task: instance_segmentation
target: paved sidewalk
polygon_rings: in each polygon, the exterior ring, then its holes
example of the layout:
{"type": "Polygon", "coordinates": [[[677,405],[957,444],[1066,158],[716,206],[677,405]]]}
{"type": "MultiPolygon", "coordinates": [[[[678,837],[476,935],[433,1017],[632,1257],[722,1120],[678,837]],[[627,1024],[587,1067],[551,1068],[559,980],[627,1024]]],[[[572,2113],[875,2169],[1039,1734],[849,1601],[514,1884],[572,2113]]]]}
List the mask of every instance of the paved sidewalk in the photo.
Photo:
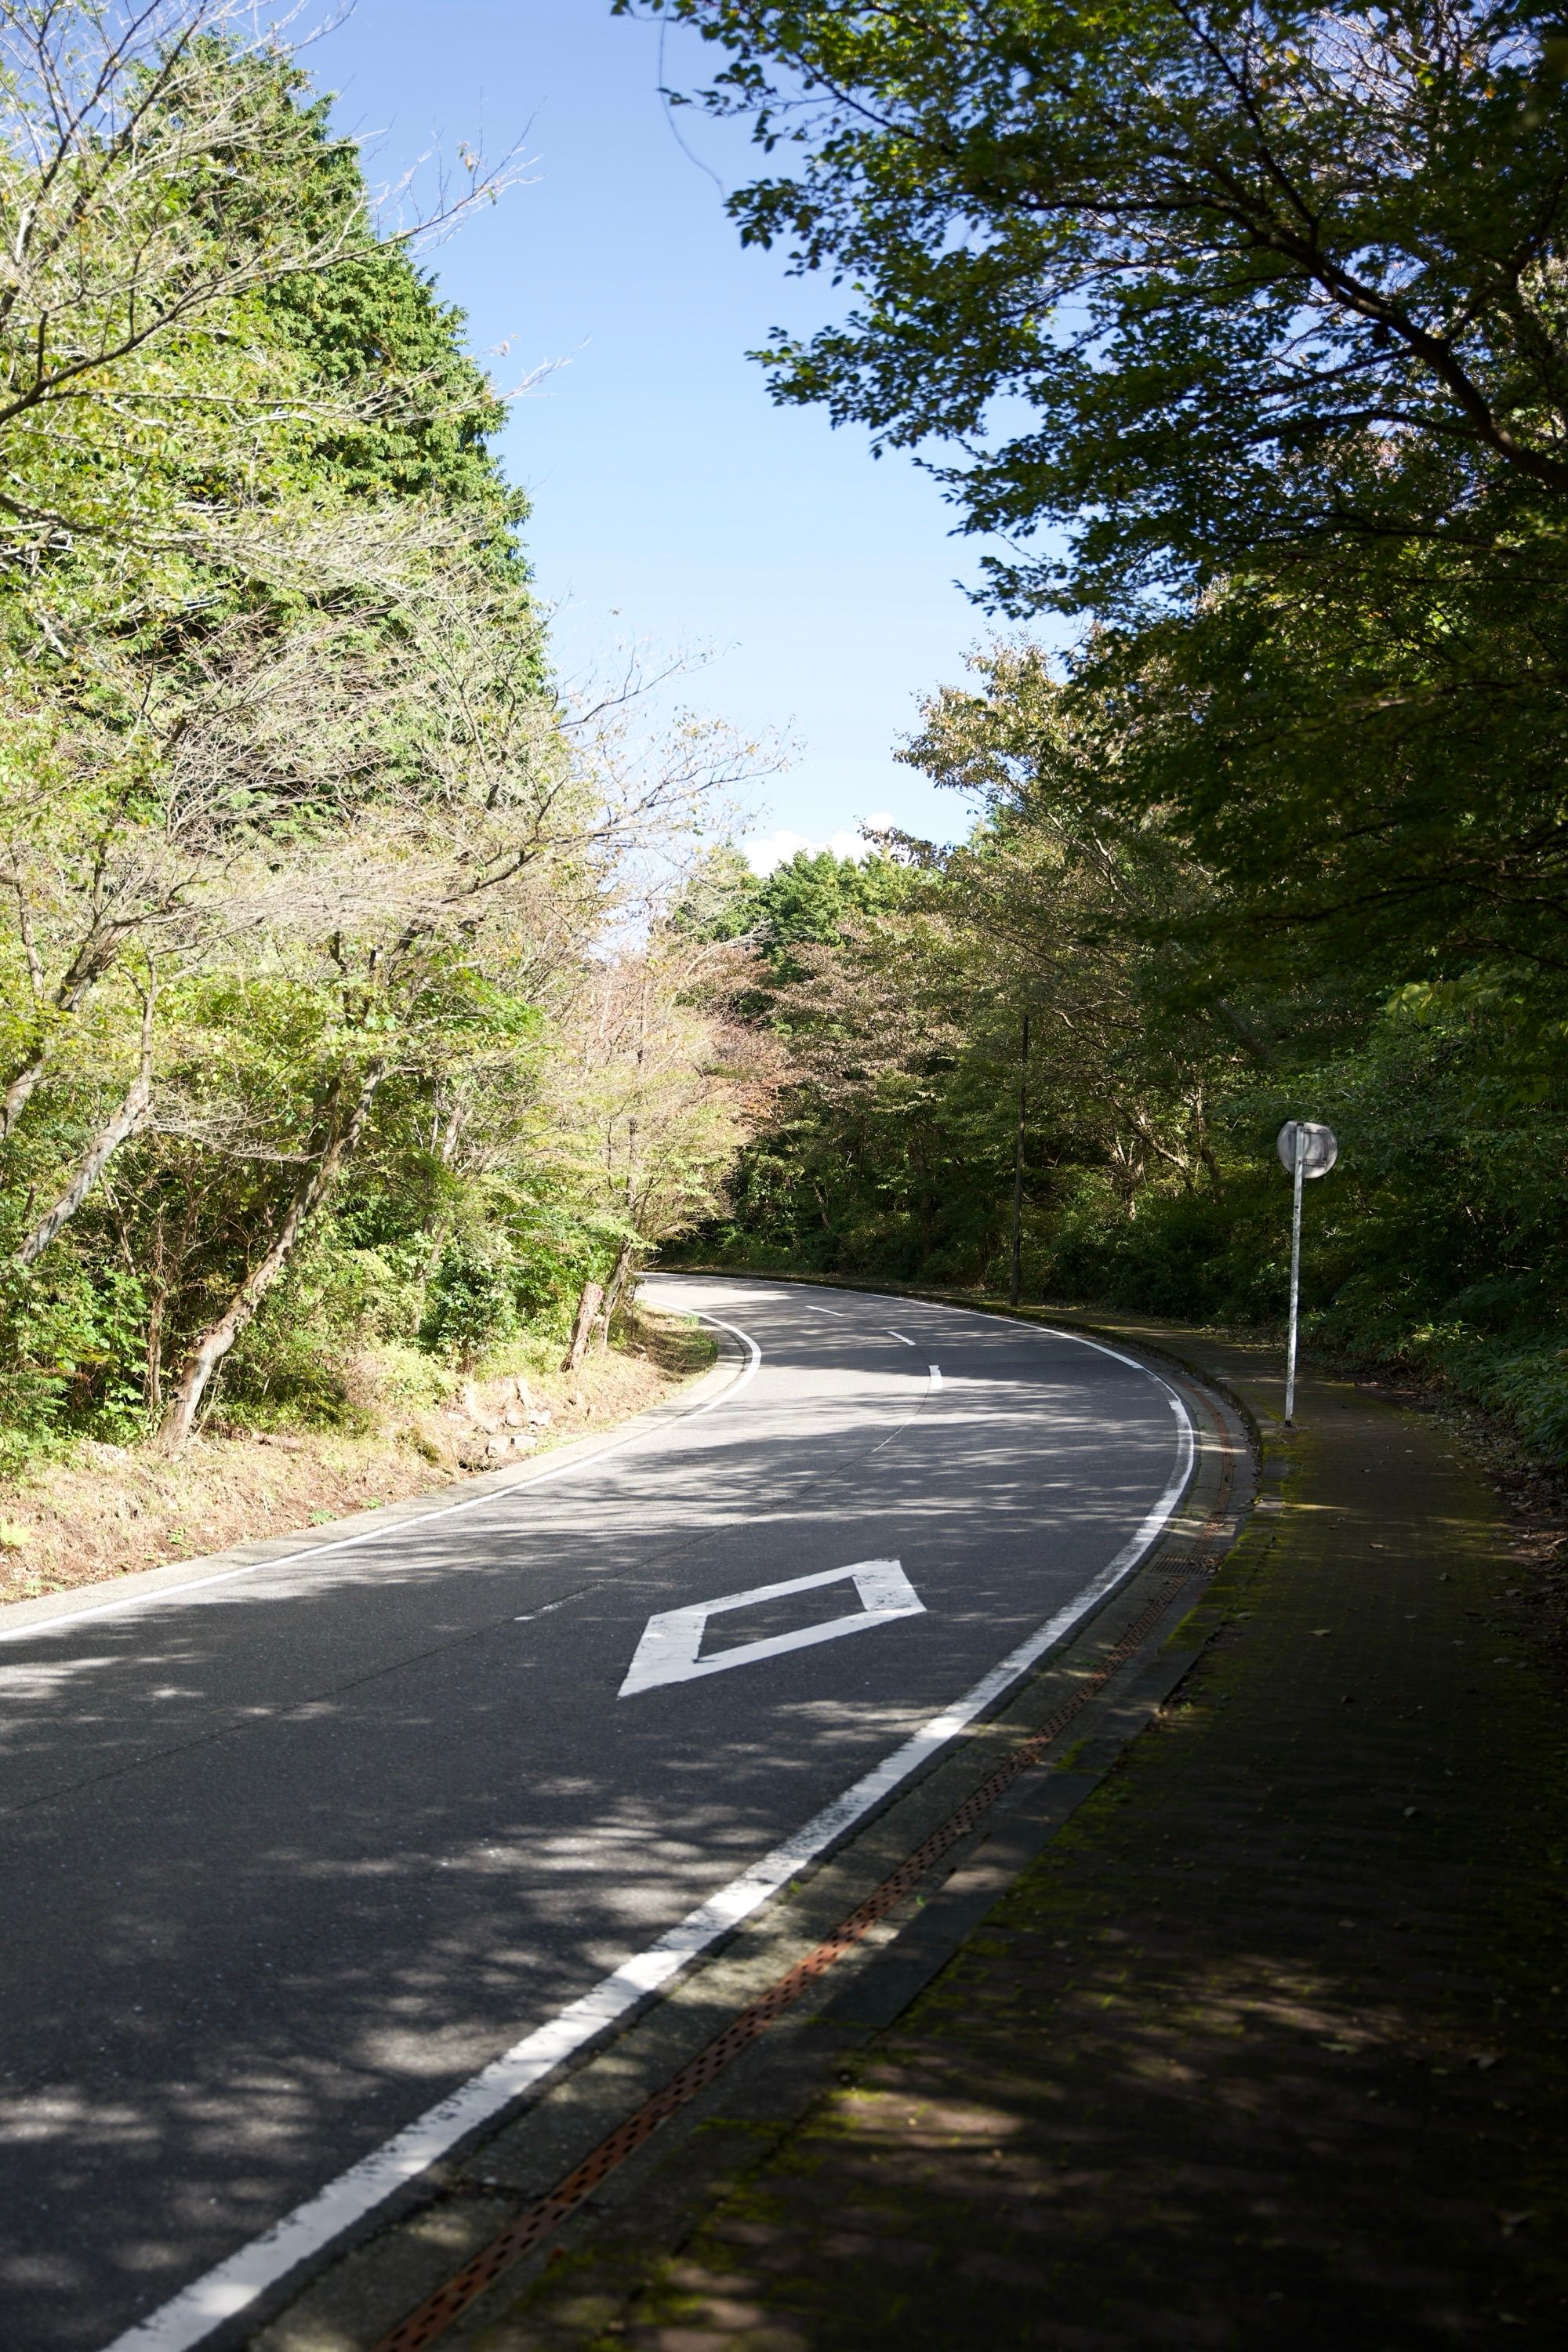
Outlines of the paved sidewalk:
{"type": "Polygon", "coordinates": [[[1171,1705],[904,2015],[844,2060],[837,2087],[798,2117],[756,2123],[755,2155],[676,2247],[650,2233],[641,2265],[596,2252],[593,2233],[461,2342],[500,2352],[546,2346],[635,2346],[646,2352],[937,2352],[1021,2346],[1075,2352],[1163,2346],[1408,2348],[1568,2342],[1568,2050],[1563,1892],[1568,1855],[1568,1699],[1539,1667],[1489,1497],[1431,1424],[1339,1381],[1307,1381],[1296,1436],[1282,1433],[1271,1359],[1127,1318],[1118,1325],[1226,1376],[1266,1430],[1264,1498],[1198,1615],[1211,1643],[1171,1705]]]}

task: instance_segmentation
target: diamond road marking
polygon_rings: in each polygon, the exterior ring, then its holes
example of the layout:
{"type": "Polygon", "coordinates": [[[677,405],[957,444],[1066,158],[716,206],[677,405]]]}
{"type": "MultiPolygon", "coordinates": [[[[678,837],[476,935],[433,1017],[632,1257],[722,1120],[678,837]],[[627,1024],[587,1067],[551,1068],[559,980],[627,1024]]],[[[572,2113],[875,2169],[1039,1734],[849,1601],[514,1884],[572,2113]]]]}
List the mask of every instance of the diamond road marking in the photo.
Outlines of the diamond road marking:
{"type": "Polygon", "coordinates": [[[898,1559],[872,1559],[654,1614],[646,1626],[618,1696],[624,1697],[660,1685],[693,1679],[861,1631],[897,1619],[924,1612],[924,1608],[898,1559]],[[852,1580],[862,1606],[850,1613],[791,1633],[737,1645],[705,1660],[699,1655],[707,1622],[712,1616],[846,1580],[852,1580]]]}

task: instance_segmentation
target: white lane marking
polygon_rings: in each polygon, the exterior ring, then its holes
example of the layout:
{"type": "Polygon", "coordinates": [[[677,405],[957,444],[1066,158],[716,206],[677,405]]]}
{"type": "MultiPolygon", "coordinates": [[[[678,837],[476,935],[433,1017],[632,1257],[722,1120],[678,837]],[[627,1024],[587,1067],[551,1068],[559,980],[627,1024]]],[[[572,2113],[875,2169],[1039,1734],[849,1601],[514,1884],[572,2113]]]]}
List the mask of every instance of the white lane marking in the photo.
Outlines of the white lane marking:
{"type": "Polygon", "coordinates": [[[843,1636],[895,1619],[925,1612],[899,1560],[883,1559],[864,1561],[656,1613],[647,1622],[617,1696],[622,1698],[658,1685],[697,1678],[843,1636]],[[739,1644],[704,1659],[698,1655],[710,1618],[777,1598],[827,1586],[845,1580],[852,1580],[862,1605],[858,1611],[784,1634],[739,1644]]]}
{"type": "Polygon", "coordinates": [[[594,1589],[590,1586],[561,1597],[554,1601],[542,1605],[538,1610],[518,1615],[513,1622],[533,1622],[543,1615],[560,1610],[594,1589]]]}
{"type": "MultiPolygon", "coordinates": [[[[737,1378],[717,1396],[679,1417],[681,1422],[700,1417],[729,1402],[749,1384],[760,1367],[763,1358],[761,1348],[752,1336],[740,1328],[696,1307],[685,1309],[742,1341],[749,1351],[748,1362],[737,1378]]],[[[623,1450],[618,1446],[605,1449],[605,1453],[623,1450]]],[[[587,1459],[596,1461],[605,1457],[598,1454],[587,1459]]],[[[644,1436],[660,1433],[657,1432],[644,1432],[644,1436]]],[[[623,1443],[628,1444],[639,1441],[629,1439],[623,1443]]],[[[524,1490],[508,1489],[509,1494],[524,1490]]]]}
{"type": "Polygon", "coordinates": [[[934,1391],[943,1386],[940,1366],[932,1363],[928,1365],[928,1370],[931,1388],[934,1391]]]}
{"type": "Polygon", "coordinates": [[[1171,1482],[1132,1537],[1094,1579],[942,1714],[939,1714],[785,1841],[637,1955],[273,2227],[115,2339],[105,2352],[187,2352],[222,2321],[242,2311],[276,2280],[321,2249],[658,1990],[842,1837],[987,1708],[1133,1570],[1171,1517],[1186,1488],[1196,1448],[1193,1426],[1180,1398],[1149,1367],[1135,1366],[1169,1392],[1178,1421],[1177,1463],[1171,1482]]]}
{"type": "MultiPolygon", "coordinates": [[[[633,1445],[664,1433],[665,1423],[596,1450],[594,1454],[515,1484],[351,1536],[59,1616],[0,1630],[0,1643],[61,1633],[89,1620],[157,1603],[177,1604],[191,1593],[244,1577],[317,1559],[370,1541],[395,1538],[410,1529],[457,1514],[531,1494],[538,1486],[595,1465],[633,1445]]],[[[750,1334],[697,1308],[687,1310],[742,1340],[751,1356],[738,1377],[716,1397],[679,1416],[676,1427],[729,1402],[752,1381],[763,1360],[761,1349],[750,1334]]]]}
{"type": "Polygon", "coordinates": [[[889,1329],[889,1335],[907,1346],[914,1347],[917,1343],[900,1332],[889,1329]]]}

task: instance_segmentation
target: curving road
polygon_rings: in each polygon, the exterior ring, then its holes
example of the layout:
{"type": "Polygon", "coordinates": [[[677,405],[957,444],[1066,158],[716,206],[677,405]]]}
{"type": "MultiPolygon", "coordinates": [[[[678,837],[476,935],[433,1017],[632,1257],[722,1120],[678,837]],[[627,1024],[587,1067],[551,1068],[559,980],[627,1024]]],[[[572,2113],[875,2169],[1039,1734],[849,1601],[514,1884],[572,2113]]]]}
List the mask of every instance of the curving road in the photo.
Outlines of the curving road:
{"type": "Polygon", "coordinates": [[[141,1605],[0,1630],[0,2301],[5,2352],[170,2352],[192,2344],[663,1979],[906,1780],[1129,1572],[1179,1500],[1193,1436],[1173,1391],[1133,1360],[1085,1341],[952,1308],[757,1281],[665,1277],[648,1294],[722,1322],[740,1370],[721,1397],[568,1467],[342,1546],[148,1596],[141,1605]]]}

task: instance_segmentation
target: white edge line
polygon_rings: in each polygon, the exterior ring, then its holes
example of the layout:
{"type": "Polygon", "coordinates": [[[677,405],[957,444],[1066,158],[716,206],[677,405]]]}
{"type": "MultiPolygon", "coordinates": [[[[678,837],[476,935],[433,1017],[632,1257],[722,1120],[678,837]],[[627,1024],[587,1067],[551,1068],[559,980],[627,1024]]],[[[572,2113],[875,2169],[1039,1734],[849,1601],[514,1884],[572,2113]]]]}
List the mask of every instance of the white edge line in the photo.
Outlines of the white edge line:
{"type": "Polygon", "coordinates": [[[104,2352],[187,2352],[221,2322],[243,2311],[258,2294],[326,2246],[669,1980],[837,1841],[988,1707],[1131,1572],[1163,1529],[1186,1489],[1196,1451],[1193,1423],[1179,1395],[1160,1375],[1131,1357],[1118,1356],[1166,1390],[1179,1423],[1176,1468],[1163,1494],[1126,1544],[1079,1592],[1008,1654],[951,1707],[938,1715],[791,1836],[659,1937],[274,2226],[114,2339],[104,2352]]]}
{"type": "Polygon", "coordinates": [[[177,1604],[189,1594],[237,1579],[323,1557],[365,1543],[392,1538],[446,1517],[531,1494],[538,1486],[590,1467],[673,1426],[680,1426],[731,1401],[750,1383],[763,1361],[761,1349],[748,1332],[693,1307],[687,1310],[742,1341],[751,1353],[740,1374],[715,1397],[652,1429],[644,1429],[539,1475],[352,1535],[81,1610],[0,1630],[0,1643],[58,1633],[94,1619],[158,1603],[177,1604]]]}

